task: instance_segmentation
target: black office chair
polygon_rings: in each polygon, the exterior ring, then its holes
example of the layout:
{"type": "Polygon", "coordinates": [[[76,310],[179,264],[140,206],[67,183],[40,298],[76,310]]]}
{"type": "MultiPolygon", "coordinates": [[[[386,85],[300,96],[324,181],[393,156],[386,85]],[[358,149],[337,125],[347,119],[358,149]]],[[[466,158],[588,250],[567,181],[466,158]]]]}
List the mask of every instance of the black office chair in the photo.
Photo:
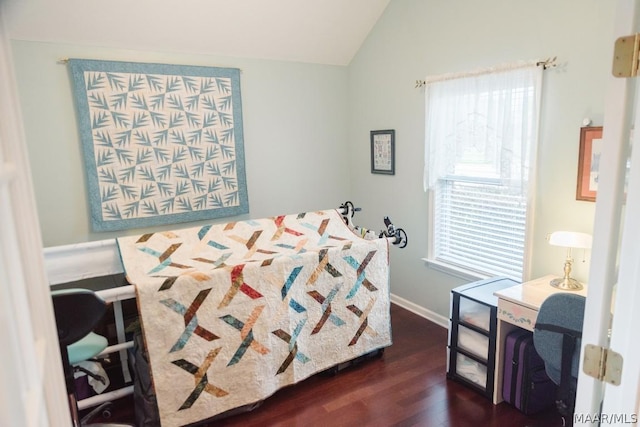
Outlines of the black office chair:
{"type": "Polygon", "coordinates": [[[582,333],[585,305],[585,297],[576,294],[566,293],[558,293],[550,296],[542,303],[537,318],[533,336],[535,349],[545,362],[545,370],[552,381],[558,385],[556,404],[559,413],[564,417],[572,417],[574,411],[582,333]]]}
{"type": "MultiPolygon", "coordinates": [[[[78,411],[74,377],[74,364],[95,358],[108,346],[106,338],[92,332],[104,316],[107,310],[107,304],[92,291],[84,289],[66,289],[52,292],[52,297],[56,321],[65,378],[71,414],[74,427],[89,425],[96,426],[119,426],[126,427],[128,424],[86,424],[95,411],[92,412],[80,421],[78,411]]],[[[98,408],[103,408],[104,404],[98,408]]]]}

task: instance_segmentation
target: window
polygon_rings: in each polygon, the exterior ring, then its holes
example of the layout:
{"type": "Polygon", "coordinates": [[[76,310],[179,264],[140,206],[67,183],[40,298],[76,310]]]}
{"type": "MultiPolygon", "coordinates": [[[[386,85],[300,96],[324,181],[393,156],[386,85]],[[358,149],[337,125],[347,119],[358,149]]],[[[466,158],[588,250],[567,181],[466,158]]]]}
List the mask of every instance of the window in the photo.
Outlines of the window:
{"type": "Polygon", "coordinates": [[[428,258],[436,263],[456,269],[462,269],[484,276],[504,276],[522,281],[526,267],[525,260],[529,193],[537,136],[542,68],[531,66],[483,72],[467,76],[440,79],[426,82],[426,117],[425,188],[432,192],[430,247],[428,258]]]}

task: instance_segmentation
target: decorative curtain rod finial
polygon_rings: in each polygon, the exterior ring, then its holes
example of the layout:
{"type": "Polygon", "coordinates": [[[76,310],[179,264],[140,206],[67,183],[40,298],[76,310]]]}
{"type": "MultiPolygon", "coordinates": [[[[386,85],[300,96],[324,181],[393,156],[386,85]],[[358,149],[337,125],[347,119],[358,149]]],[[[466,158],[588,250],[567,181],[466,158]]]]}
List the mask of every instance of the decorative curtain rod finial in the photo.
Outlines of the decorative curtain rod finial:
{"type": "Polygon", "coordinates": [[[539,61],[535,64],[538,66],[542,66],[545,70],[550,68],[554,68],[557,66],[556,59],[557,61],[557,56],[552,57],[554,58],[548,58],[544,60],[540,61],[539,61]]]}
{"type": "Polygon", "coordinates": [[[424,86],[425,86],[426,83],[425,80],[416,80],[415,84],[415,88],[420,88],[424,86]]]}

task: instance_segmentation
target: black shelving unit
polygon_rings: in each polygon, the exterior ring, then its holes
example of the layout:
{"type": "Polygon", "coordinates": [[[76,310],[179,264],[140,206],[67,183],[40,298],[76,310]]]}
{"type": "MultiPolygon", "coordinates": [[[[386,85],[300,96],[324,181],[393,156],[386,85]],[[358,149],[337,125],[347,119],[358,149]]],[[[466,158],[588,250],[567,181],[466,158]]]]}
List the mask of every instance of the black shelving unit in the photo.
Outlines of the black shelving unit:
{"type": "Polygon", "coordinates": [[[498,298],[494,296],[494,292],[520,284],[514,280],[502,277],[495,277],[460,286],[451,291],[449,338],[447,349],[448,353],[447,378],[460,382],[478,391],[492,400],[495,372],[497,313],[497,306],[498,298]]]}

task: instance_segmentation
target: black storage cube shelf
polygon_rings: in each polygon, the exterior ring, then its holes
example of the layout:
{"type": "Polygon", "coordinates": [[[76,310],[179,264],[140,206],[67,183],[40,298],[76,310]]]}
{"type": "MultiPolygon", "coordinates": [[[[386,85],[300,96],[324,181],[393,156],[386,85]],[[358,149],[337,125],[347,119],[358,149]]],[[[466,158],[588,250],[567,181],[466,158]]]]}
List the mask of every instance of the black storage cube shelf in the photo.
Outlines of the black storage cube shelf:
{"type": "Polygon", "coordinates": [[[447,378],[460,382],[478,391],[492,400],[495,374],[495,368],[497,317],[497,305],[498,299],[493,293],[506,288],[520,284],[514,280],[502,277],[496,277],[467,284],[451,290],[449,339],[447,351],[448,351],[447,378]]]}

